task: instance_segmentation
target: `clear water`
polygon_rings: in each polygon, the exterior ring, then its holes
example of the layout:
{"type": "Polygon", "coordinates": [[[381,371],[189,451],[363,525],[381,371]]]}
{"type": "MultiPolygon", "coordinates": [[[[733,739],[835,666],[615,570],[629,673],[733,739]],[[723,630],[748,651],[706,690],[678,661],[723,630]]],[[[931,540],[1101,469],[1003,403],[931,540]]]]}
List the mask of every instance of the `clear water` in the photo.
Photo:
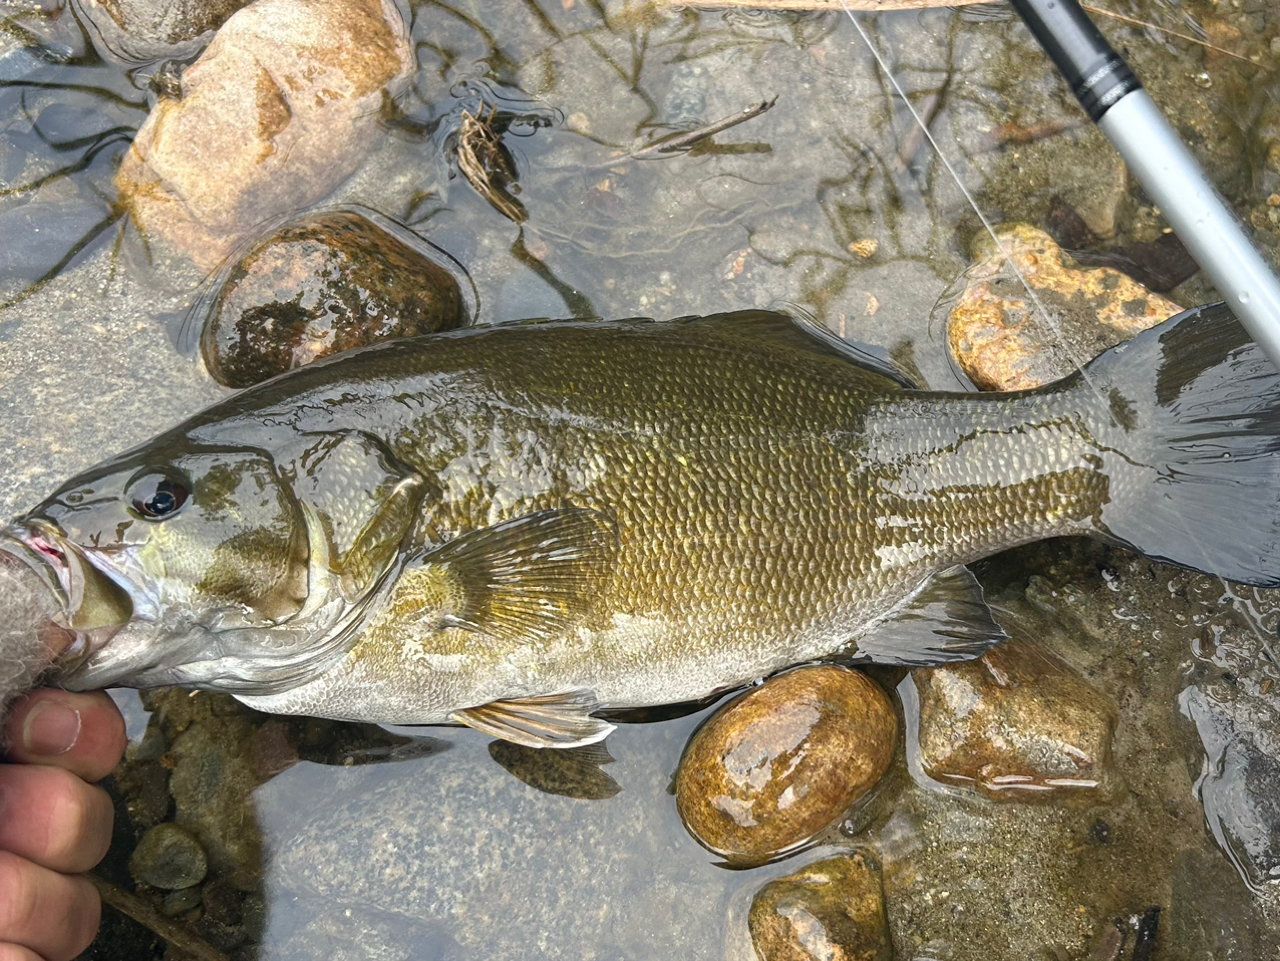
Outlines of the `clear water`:
{"type": "MultiPolygon", "coordinates": [[[[329,201],[364,204],[409,224],[468,265],[486,322],[533,316],[671,316],[798,303],[840,334],[884,347],[933,387],[956,386],[933,306],[964,267],[977,220],[841,13],[694,12],[641,2],[479,0],[411,5],[419,71],[399,107],[429,133],[387,130],[367,162],[329,201]],[[524,235],[451,172],[440,151],[459,113],[483,97],[555,123],[517,128],[506,140],[518,163],[524,235]],[[622,155],[664,133],[715,120],[776,96],[778,106],[691,154],[634,162],[622,155]]],[[[744,913],[753,891],[796,861],[744,873],[723,870],[683,832],[666,788],[696,716],[624,727],[610,739],[616,795],[589,801],[537,791],[491,760],[487,739],[471,731],[438,731],[419,749],[361,729],[274,722],[251,714],[165,702],[165,755],[172,776],[250,799],[248,808],[205,805],[199,816],[242,835],[230,848],[262,866],[239,874],[240,921],[185,918],[189,929],[236,958],[746,958],[744,913]],[[267,779],[259,755],[279,732],[301,762],[267,779]],[[204,750],[221,757],[222,780],[191,766],[204,750]]],[[[1111,920],[1165,907],[1158,958],[1274,958],[1280,901],[1265,881],[1252,892],[1214,839],[1196,790],[1207,763],[1194,725],[1179,713],[1179,694],[1229,673],[1259,689],[1276,672],[1246,622],[1273,609],[1268,598],[1224,599],[1221,584],[1066,544],[1005,558],[992,572],[1055,613],[1048,642],[1118,703],[1117,762],[1130,790],[1104,809],[997,804],[916,787],[902,759],[872,803],[819,847],[869,845],[884,863],[889,920],[900,958],[1086,958],[1111,920]],[[1113,827],[1107,844],[1089,841],[1098,818],[1113,827]],[[1177,610],[1167,602],[1176,588],[1191,598],[1177,610]]],[[[32,505],[64,477],[149,436],[226,394],[205,375],[182,327],[199,275],[179,260],[158,260],[117,212],[113,170],[154,97],[145,83],[157,65],[120,61],[67,12],[54,22],[0,3],[0,273],[0,505],[8,515],[32,505]]],[[[1151,239],[1163,226],[1020,26],[997,7],[879,14],[862,20],[988,217],[1041,223],[1056,193],[1129,239],[1151,239]]],[[[1116,11],[1259,59],[1261,68],[1149,28],[1100,19],[1274,258],[1277,221],[1266,199],[1280,184],[1270,152],[1279,142],[1274,5],[1133,2],[1116,11]]],[[[111,913],[91,957],[161,957],[157,939],[111,913]]],[[[104,872],[126,887],[127,829],[104,872]]],[[[1173,294],[1190,304],[1208,295],[1195,280],[1173,294]]]]}

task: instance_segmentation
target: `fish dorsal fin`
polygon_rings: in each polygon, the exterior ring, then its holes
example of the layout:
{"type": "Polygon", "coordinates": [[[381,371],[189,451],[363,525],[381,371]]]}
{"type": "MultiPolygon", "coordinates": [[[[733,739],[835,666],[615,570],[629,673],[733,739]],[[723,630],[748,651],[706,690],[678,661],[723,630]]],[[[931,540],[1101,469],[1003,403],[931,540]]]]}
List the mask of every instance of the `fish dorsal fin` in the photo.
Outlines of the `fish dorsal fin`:
{"type": "Polygon", "coordinates": [[[916,389],[916,384],[892,361],[875,353],[874,348],[847,341],[823,326],[798,308],[791,313],[763,310],[747,310],[681,318],[671,322],[695,326],[707,326],[722,330],[739,339],[752,340],[803,351],[828,358],[834,357],[889,379],[898,387],[916,389]]]}
{"type": "Polygon", "coordinates": [[[611,568],[616,545],[616,530],[608,515],[589,509],[571,508],[540,511],[457,537],[426,555],[422,563],[443,566],[458,598],[444,620],[447,626],[461,627],[502,640],[549,639],[560,636],[587,616],[611,568]]]}
{"type": "Polygon", "coordinates": [[[280,458],[280,472],[314,523],[313,537],[321,537],[330,570],[337,576],[340,590],[349,601],[363,596],[388,567],[415,520],[426,484],[422,477],[399,461],[373,436],[357,431],[304,434],[297,449],[280,458]]]}
{"type": "Polygon", "coordinates": [[[503,740],[534,748],[572,748],[599,742],[615,729],[614,725],[591,715],[601,706],[591,692],[579,689],[550,695],[501,700],[457,711],[450,715],[451,719],[503,740]]]}
{"type": "Polygon", "coordinates": [[[936,573],[904,604],[857,641],[855,657],[880,663],[920,666],[930,666],[975,658],[1007,636],[998,624],[984,598],[981,586],[966,567],[958,565],[936,573]]]}

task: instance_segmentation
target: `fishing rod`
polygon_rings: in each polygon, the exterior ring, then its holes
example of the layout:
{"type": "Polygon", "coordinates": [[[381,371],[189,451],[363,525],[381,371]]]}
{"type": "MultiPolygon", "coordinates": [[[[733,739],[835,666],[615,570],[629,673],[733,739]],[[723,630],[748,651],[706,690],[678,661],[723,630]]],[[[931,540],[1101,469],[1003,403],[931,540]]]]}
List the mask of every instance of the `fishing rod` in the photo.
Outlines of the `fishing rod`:
{"type": "Polygon", "coordinates": [[[1280,370],[1280,283],[1255,249],[1186,146],[1123,59],[1109,45],[1076,0],[1011,0],[1011,4],[1062,74],[1085,111],[1115,147],[1197,263],[1211,279],[1236,316],[1275,367],[1280,370]]]}

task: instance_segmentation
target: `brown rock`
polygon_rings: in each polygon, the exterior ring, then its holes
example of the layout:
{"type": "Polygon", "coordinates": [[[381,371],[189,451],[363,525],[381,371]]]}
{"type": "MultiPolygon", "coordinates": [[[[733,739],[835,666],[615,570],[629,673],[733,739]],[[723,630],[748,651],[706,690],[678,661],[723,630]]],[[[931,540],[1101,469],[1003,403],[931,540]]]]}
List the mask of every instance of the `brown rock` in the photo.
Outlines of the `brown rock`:
{"type": "Polygon", "coordinates": [[[973,790],[998,800],[1039,800],[1097,802],[1112,794],[1116,782],[1111,766],[1111,746],[1117,708],[1066,663],[1032,642],[1013,636],[974,661],[911,672],[919,700],[918,755],[923,773],[936,781],[973,790]]]}
{"type": "Polygon", "coordinates": [[[254,731],[253,721],[244,714],[221,715],[203,712],[204,716],[190,724],[174,741],[169,754],[173,767],[169,784],[175,805],[175,821],[199,840],[208,857],[209,868],[217,877],[224,877],[241,890],[254,890],[261,880],[261,838],[254,821],[252,793],[260,781],[250,757],[254,731]]]}
{"type": "Polygon", "coordinates": [[[306,217],[289,224],[256,245],[224,272],[204,327],[201,350],[212,377],[229,387],[245,387],[323,356],[392,338],[423,334],[458,327],[468,319],[458,284],[450,272],[426,254],[433,249],[405,230],[395,236],[354,211],[335,211],[306,217]]]}
{"type": "Polygon", "coordinates": [[[1051,328],[990,238],[984,235],[975,243],[975,264],[967,270],[965,286],[948,315],[948,347],[965,374],[983,390],[1016,390],[1034,387],[1064,377],[1104,350],[1176,314],[1180,308],[1172,302],[1143,288],[1129,277],[1108,267],[1080,270],[1046,233],[1019,223],[996,229],[1017,267],[1046,309],[1057,319],[1051,328]]]}
{"type": "Polygon", "coordinates": [[[391,0],[257,0],[228,19],[202,56],[182,75],[182,98],[160,100],[140,129],[116,176],[121,198],[147,240],[163,239],[205,270],[215,267],[239,240],[262,223],[314,205],[354,172],[378,140],[378,120],[384,90],[407,79],[414,64],[405,24],[391,0]]]}
{"type": "Polygon", "coordinates": [[[131,874],[136,880],[164,890],[186,889],[200,883],[208,873],[206,855],[200,844],[190,833],[174,823],[164,822],[148,830],[140,839],[130,859],[129,868],[131,874]]]}
{"type": "Polygon", "coordinates": [[[897,735],[897,718],[886,694],[863,674],[837,666],[823,665],[788,671],[735,699],[710,718],[689,740],[675,780],[677,807],[688,830],[703,846],[733,862],[758,863],[795,850],[835,821],[885,773],[893,756],[897,735]]]}
{"type": "Polygon", "coordinates": [[[892,953],[883,900],[883,890],[878,864],[865,854],[858,853],[818,861],[789,876],[769,882],[755,896],[748,915],[748,925],[755,950],[761,961],[891,961],[892,953]]]}

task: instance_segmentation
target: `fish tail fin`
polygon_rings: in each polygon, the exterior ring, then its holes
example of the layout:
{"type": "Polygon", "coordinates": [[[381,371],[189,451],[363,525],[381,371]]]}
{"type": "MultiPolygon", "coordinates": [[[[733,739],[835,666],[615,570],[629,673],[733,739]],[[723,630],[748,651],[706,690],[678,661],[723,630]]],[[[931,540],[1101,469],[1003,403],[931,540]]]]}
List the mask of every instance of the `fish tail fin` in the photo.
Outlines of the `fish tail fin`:
{"type": "Polygon", "coordinates": [[[1102,507],[1098,531],[1112,542],[1155,559],[1254,586],[1280,587],[1280,375],[1223,303],[1184,312],[1097,357],[1085,369],[1076,388],[1102,400],[1109,408],[1104,426],[1094,426],[1110,484],[1110,501],[1102,507]]]}

